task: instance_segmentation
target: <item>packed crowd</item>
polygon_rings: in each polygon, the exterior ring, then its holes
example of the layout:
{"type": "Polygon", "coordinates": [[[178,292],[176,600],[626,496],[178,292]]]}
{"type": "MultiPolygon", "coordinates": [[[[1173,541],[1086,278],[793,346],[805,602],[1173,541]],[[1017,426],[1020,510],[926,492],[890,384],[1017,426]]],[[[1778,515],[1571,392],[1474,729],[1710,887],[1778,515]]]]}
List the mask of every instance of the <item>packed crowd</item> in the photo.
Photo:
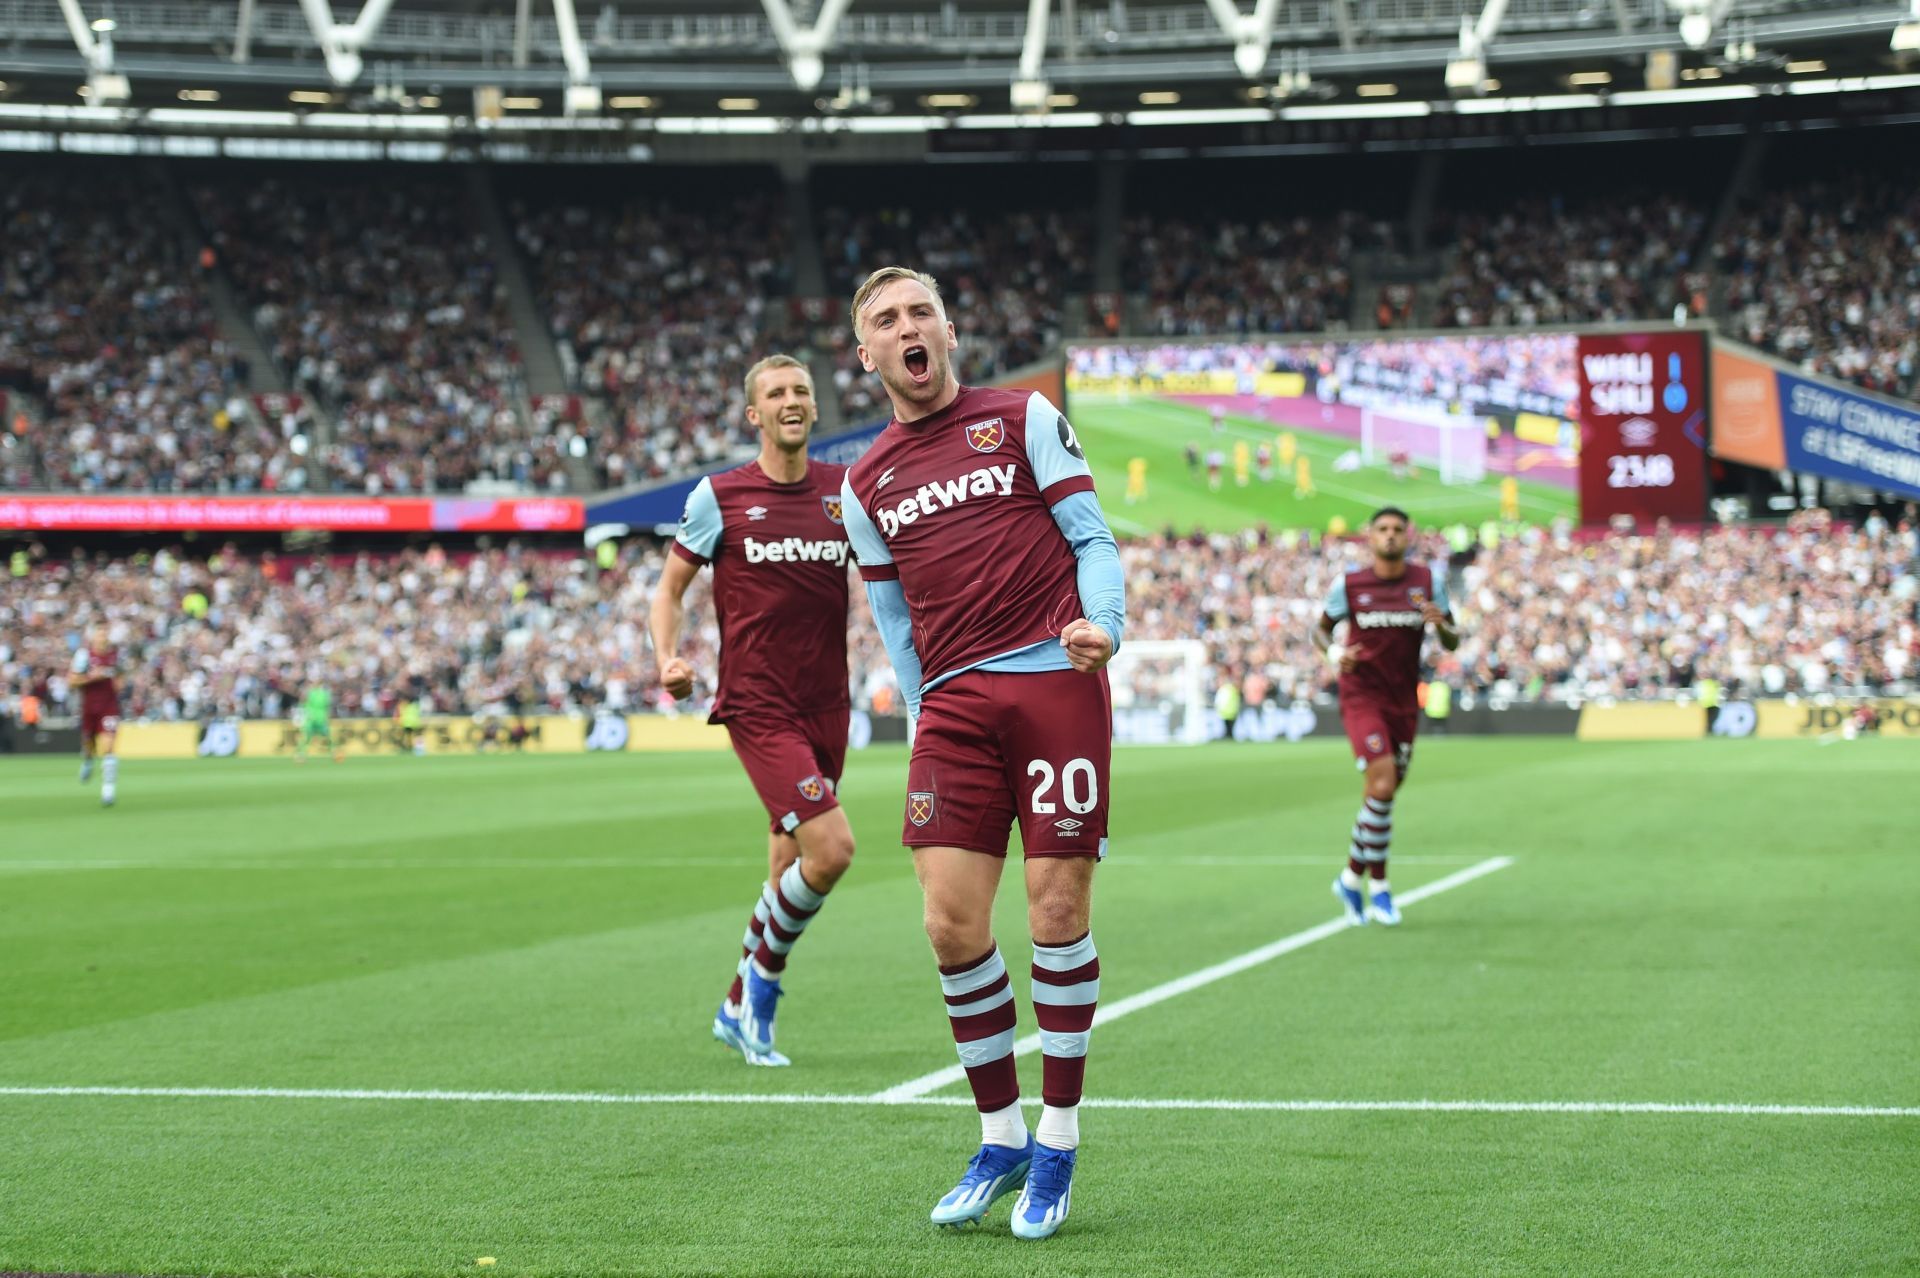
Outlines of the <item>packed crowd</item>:
{"type": "MultiPolygon", "coordinates": [[[[1091,287],[1092,219],[1084,213],[1017,211],[992,216],[956,209],[937,213],[900,207],[830,208],[820,218],[824,270],[830,295],[849,297],[875,265],[912,262],[938,279],[960,343],[953,361],[963,383],[978,384],[1041,359],[1060,344],[1067,296],[1084,293],[1091,287]]],[[[854,350],[856,343],[842,307],[825,313],[815,338],[832,358],[843,415],[850,425],[884,419],[889,410],[877,379],[861,371],[854,350]]]]}
{"type": "Polygon", "coordinates": [[[1272,217],[1249,220],[1228,217],[1203,220],[1146,216],[1128,219],[1120,231],[1127,289],[1143,298],[1145,332],[1153,336],[1286,333],[1345,329],[1350,321],[1352,280],[1348,264],[1357,245],[1387,235],[1357,213],[1344,213],[1330,220],[1272,217]]]}
{"type": "Polygon", "coordinates": [[[295,389],[318,397],[333,413],[333,439],[323,458],[335,487],[378,494],[454,491],[482,478],[556,488],[565,482],[564,464],[551,445],[536,446],[522,416],[520,355],[488,240],[453,187],[425,182],[297,182],[270,180],[197,185],[193,194],[214,246],[255,308],[255,322],[295,389]]]}
{"type": "Polygon", "coordinates": [[[0,451],[0,488],[51,487],[73,490],[250,491],[303,488],[307,469],[292,440],[259,424],[245,398],[249,370],[221,338],[206,294],[182,241],[148,210],[136,177],[93,170],[85,179],[27,175],[0,188],[0,379],[40,400],[40,413],[12,412],[0,451]]]}
{"type": "MultiPolygon", "coordinates": [[[[452,556],[437,548],[390,555],[302,559],[236,555],[50,559],[23,576],[0,578],[0,695],[36,691],[52,714],[74,711],[77,698],[64,682],[72,649],[91,624],[105,625],[124,656],[123,705],[129,718],[283,717],[312,681],[328,683],[343,714],[385,714],[402,698],[444,714],[666,709],[644,625],[663,560],[658,543],[634,541],[607,567],[568,552],[507,548],[452,556]]],[[[1452,603],[1466,636],[1456,654],[1429,647],[1432,672],[1461,691],[1514,700],[1654,697],[1689,688],[1706,676],[1747,695],[1911,688],[1920,677],[1920,516],[1892,523],[1875,518],[1856,528],[1725,529],[1579,540],[1538,528],[1450,554],[1448,541],[1428,533],[1415,552],[1452,576],[1452,603]]],[[[1324,696],[1332,681],[1308,638],[1330,586],[1364,556],[1360,542],[1249,534],[1144,537],[1121,547],[1129,583],[1129,638],[1202,640],[1218,678],[1242,681],[1250,704],[1324,696]]],[[[900,706],[891,669],[856,586],[850,632],[854,704],[886,713],[900,706]]],[[[718,639],[703,573],[689,595],[686,652],[703,676],[697,697],[710,695],[718,639]]]]}
{"type": "MultiPolygon", "coordinates": [[[[1686,689],[1705,676],[1753,696],[1912,686],[1920,672],[1920,521],[1912,513],[1896,527],[1878,519],[1850,531],[1809,524],[1790,529],[1730,529],[1579,540],[1537,528],[1451,556],[1447,540],[1429,533],[1415,553],[1453,577],[1452,603],[1466,637],[1453,655],[1429,645],[1432,673],[1463,691],[1515,700],[1653,697],[1686,689]]],[[[1325,691],[1331,680],[1308,637],[1333,582],[1364,562],[1364,547],[1357,541],[1306,542],[1251,534],[1150,538],[1122,547],[1130,585],[1130,636],[1199,639],[1207,644],[1216,677],[1251,681],[1248,701],[1304,699],[1325,691]]]]}
{"type": "MultiPolygon", "coordinates": [[[[1899,396],[1920,394],[1920,188],[1894,174],[1805,182],[1755,199],[1709,247],[1702,200],[1666,196],[1604,202],[1528,200],[1500,212],[1443,218],[1438,234],[1458,249],[1428,315],[1404,283],[1355,300],[1349,271],[1354,252],[1393,242],[1393,229],[1354,212],[1320,218],[1138,215],[1119,226],[1123,288],[1069,323],[1067,298],[1092,292],[1092,218],[1060,208],[988,212],[977,202],[947,208],[826,205],[815,217],[828,297],[797,299],[782,193],[533,198],[510,209],[515,236],[533,266],[539,302],[589,407],[562,422],[529,402],[493,246],[454,186],[421,178],[342,182],[257,174],[196,183],[191,193],[210,243],[200,256],[152,205],[149,179],[124,169],[73,164],[0,185],[0,390],[13,396],[0,430],[0,485],[78,490],[284,491],[323,486],[368,493],[454,491],[487,480],[553,490],[586,478],[610,487],[717,463],[751,445],[739,382],[745,367],[770,349],[817,353],[836,384],[819,388],[854,426],[886,414],[882,388],[858,366],[842,300],[877,261],[916,261],[942,280],[960,334],[959,373],[976,383],[1046,356],[1072,327],[1139,323],[1149,343],[1206,332],[1254,336],[1342,327],[1357,302],[1391,327],[1555,324],[1700,315],[1715,301],[1731,334],[1831,375],[1899,396]],[[258,328],[296,389],[328,410],[330,431],[255,406],[246,365],[218,332],[206,272],[228,271],[254,308],[258,328]]],[[[1565,402],[1563,370],[1533,360],[1503,381],[1530,397],[1565,402]]]]}
{"type": "Polygon", "coordinates": [[[1453,221],[1454,266],[1440,281],[1433,320],[1437,327],[1522,326],[1671,318],[1677,305],[1696,317],[1705,313],[1704,277],[1695,263],[1708,216],[1705,209],[1681,199],[1661,197],[1632,202],[1610,199],[1572,208],[1560,199],[1522,201],[1496,214],[1464,214],[1453,221]]]}
{"type": "MultiPolygon", "coordinates": [[[[104,626],[122,658],[121,695],[125,717],[188,721],[218,716],[284,717],[312,682],[327,684],[342,715],[387,715],[400,700],[419,700],[427,713],[534,713],[659,708],[661,693],[646,631],[649,598],[664,561],[659,544],[634,544],[608,569],[572,553],[511,548],[458,555],[440,549],[330,558],[219,553],[204,559],[166,551],[150,556],[47,558],[24,576],[0,576],[0,697],[35,692],[52,715],[77,713],[78,695],[66,682],[73,648],[93,625],[104,626]]],[[[689,594],[685,653],[710,681],[718,641],[708,594],[710,577],[702,573],[689,594]]],[[[855,663],[863,678],[885,660],[856,588],[855,663]]]]}
{"type": "Polygon", "coordinates": [[[589,438],[602,481],[611,486],[689,469],[724,459],[751,443],[741,382],[745,371],[762,353],[785,345],[790,253],[778,195],[761,194],[708,203],[637,198],[618,204],[567,202],[538,207],[517,203],[510,212],[519,243],[532,264],[547,319],[582,392],[603,399],[606,424],[589,438]]]}
{"type": "Polygon", "coordinates": [[[1811,369],[1890,394],[1911,396],[1919,392],[1920,364],[1920,185],[1910,177],[1860,176],[1842,183],[1818,183],[1768,193],[1741,213],[1713,249],[1724,280],[1724,297],[1732,335],[1798,361],[1811,369]]]}

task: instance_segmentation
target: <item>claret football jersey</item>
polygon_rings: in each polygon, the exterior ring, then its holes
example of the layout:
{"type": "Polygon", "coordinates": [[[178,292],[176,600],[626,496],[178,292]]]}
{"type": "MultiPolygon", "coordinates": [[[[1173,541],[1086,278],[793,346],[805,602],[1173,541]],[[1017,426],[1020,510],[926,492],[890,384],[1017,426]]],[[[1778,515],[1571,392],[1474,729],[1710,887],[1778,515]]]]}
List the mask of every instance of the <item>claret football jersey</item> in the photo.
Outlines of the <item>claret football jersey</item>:
{"type": "Polygon", "coordinates": [[[703,479],[690,494],[672,551],[691,562],[712,565],[714,605],[721,637],[717,691],[710,720],[717,723],[745,714],[810,714],[849,706],[847,636],[849,547],[841,511],[841,489],[846,467],[815,461],[797,484],[774,481],[756,461],[703,479]]]}
{"type": "Polygon", "coordinates": [[[1040,393],[1012,389],[962,388],[955,402],[940,412],[911,423],[890,422],[868,452],[848,472],[847,491],[856,505],[849,513],[863,578],[899,579],[911,619],[913,643],[928,687],[945,676],[1057,637],[1068,623],[1083,614],[1074,551],[1050,512],[1057,502],[1095,487],[1083,451],[1067,419],[1040,393]]]}

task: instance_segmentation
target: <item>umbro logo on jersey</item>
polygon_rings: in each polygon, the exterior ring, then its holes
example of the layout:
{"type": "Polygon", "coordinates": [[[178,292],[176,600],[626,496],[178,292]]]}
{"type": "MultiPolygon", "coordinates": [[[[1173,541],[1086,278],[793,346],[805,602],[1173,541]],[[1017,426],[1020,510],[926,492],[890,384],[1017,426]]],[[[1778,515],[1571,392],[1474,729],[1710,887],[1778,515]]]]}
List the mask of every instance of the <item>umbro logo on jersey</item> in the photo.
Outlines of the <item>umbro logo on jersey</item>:
{"type": "Polygon", "coordinates": [[[1084,822],[1070,817],[1056,821],[1056,828],[1059,833],[1070,835],[1076,834],[1084,827],[1084,822]]]}
{"type": "Polygon", "coordinates": [[[882,508],[878,513],[881,533],[889,538],[924,515],[930,515],[965,502],[971,497],[1009,496],[1013,490],[1016,466],[1011,463],[1000,466],[984,466],[952,479],[925,484],[890,508],[882,508]]]}
{"type": "Polygon", "coordinates": [[[1005,439],[1005,431],[1003,419],[995,418],[987,421],[969,425],[965,432],[968,444],[978,452],[993,452],[999,449],[1005,439]]]}
{"type": "Polygon", "coordinates": [[[875,486],[876,490],[883,488],[892,482],[895,468],[890,467],[880,475],[876,481],[875,486]]]}
{"type": "Polygon", "coordinates": [[[1366,605],[1371,603],[1371,595],[1366,593],[1361,593],[1358,597],[1358,603],[1362,605],[1366,605]]]}
{"type": "Polygon", "coordinates": [[[767,517],[768,511],[764,506],[754,506],[747,509],[745,513],[750,521],[762,521],[767,517]]]}

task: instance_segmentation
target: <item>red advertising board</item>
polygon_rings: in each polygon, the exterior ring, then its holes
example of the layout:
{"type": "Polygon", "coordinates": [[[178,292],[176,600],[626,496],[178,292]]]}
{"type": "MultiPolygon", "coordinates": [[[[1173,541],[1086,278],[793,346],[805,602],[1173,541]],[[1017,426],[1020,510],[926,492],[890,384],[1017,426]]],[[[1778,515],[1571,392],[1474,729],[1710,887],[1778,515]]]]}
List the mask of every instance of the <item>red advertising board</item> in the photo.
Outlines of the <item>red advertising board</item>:
{"type": "Polygon", "coordinates": [[[1581,438],[1580,457],[1581,518],[1585,524],[1605,524],[1623,514],[1644,526],[1662,517],[1681,523],[1700,523],[1706,512],[1706,379],[1704,339],[1698,332],[1583,334],[1577,340],[1581,438]]]}
{"type": "Polygon", "coordinates": [[[0,530],[277,532],[301,529],[336,531],[447,532],[569,531],[584,528],[584,504],[578,498],[493,498],[215,497],[112,497],[0,494],[0,530]]]}

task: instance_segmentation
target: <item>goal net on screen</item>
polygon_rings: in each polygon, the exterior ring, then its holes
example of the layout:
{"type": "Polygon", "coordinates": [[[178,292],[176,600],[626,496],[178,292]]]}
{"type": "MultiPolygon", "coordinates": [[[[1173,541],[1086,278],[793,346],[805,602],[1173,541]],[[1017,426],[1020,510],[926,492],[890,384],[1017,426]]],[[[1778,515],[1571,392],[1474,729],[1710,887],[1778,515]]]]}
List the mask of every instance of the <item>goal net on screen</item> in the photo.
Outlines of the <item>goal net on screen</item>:
{"type": "Polygon", "coordinates": [[[1443,484],[1479,483],[1486,475],[1487,436],[1481,419],[1473,415],[1413,405],[1397,405],[1389,409],[1363,407],[1361,417],[1361,457],[1364,465],[1382,464],[1400,453],[1417,465],[1436,470],[1443,484]]]}
{"type": "Polygon", "coordinates": [[[1207,673],[1207,647],[1198,640],[1126,640],[1107,668],[1114,701],[1114,739],[1117,744],[1203,744],[1208,738],[1207,673]]]}

